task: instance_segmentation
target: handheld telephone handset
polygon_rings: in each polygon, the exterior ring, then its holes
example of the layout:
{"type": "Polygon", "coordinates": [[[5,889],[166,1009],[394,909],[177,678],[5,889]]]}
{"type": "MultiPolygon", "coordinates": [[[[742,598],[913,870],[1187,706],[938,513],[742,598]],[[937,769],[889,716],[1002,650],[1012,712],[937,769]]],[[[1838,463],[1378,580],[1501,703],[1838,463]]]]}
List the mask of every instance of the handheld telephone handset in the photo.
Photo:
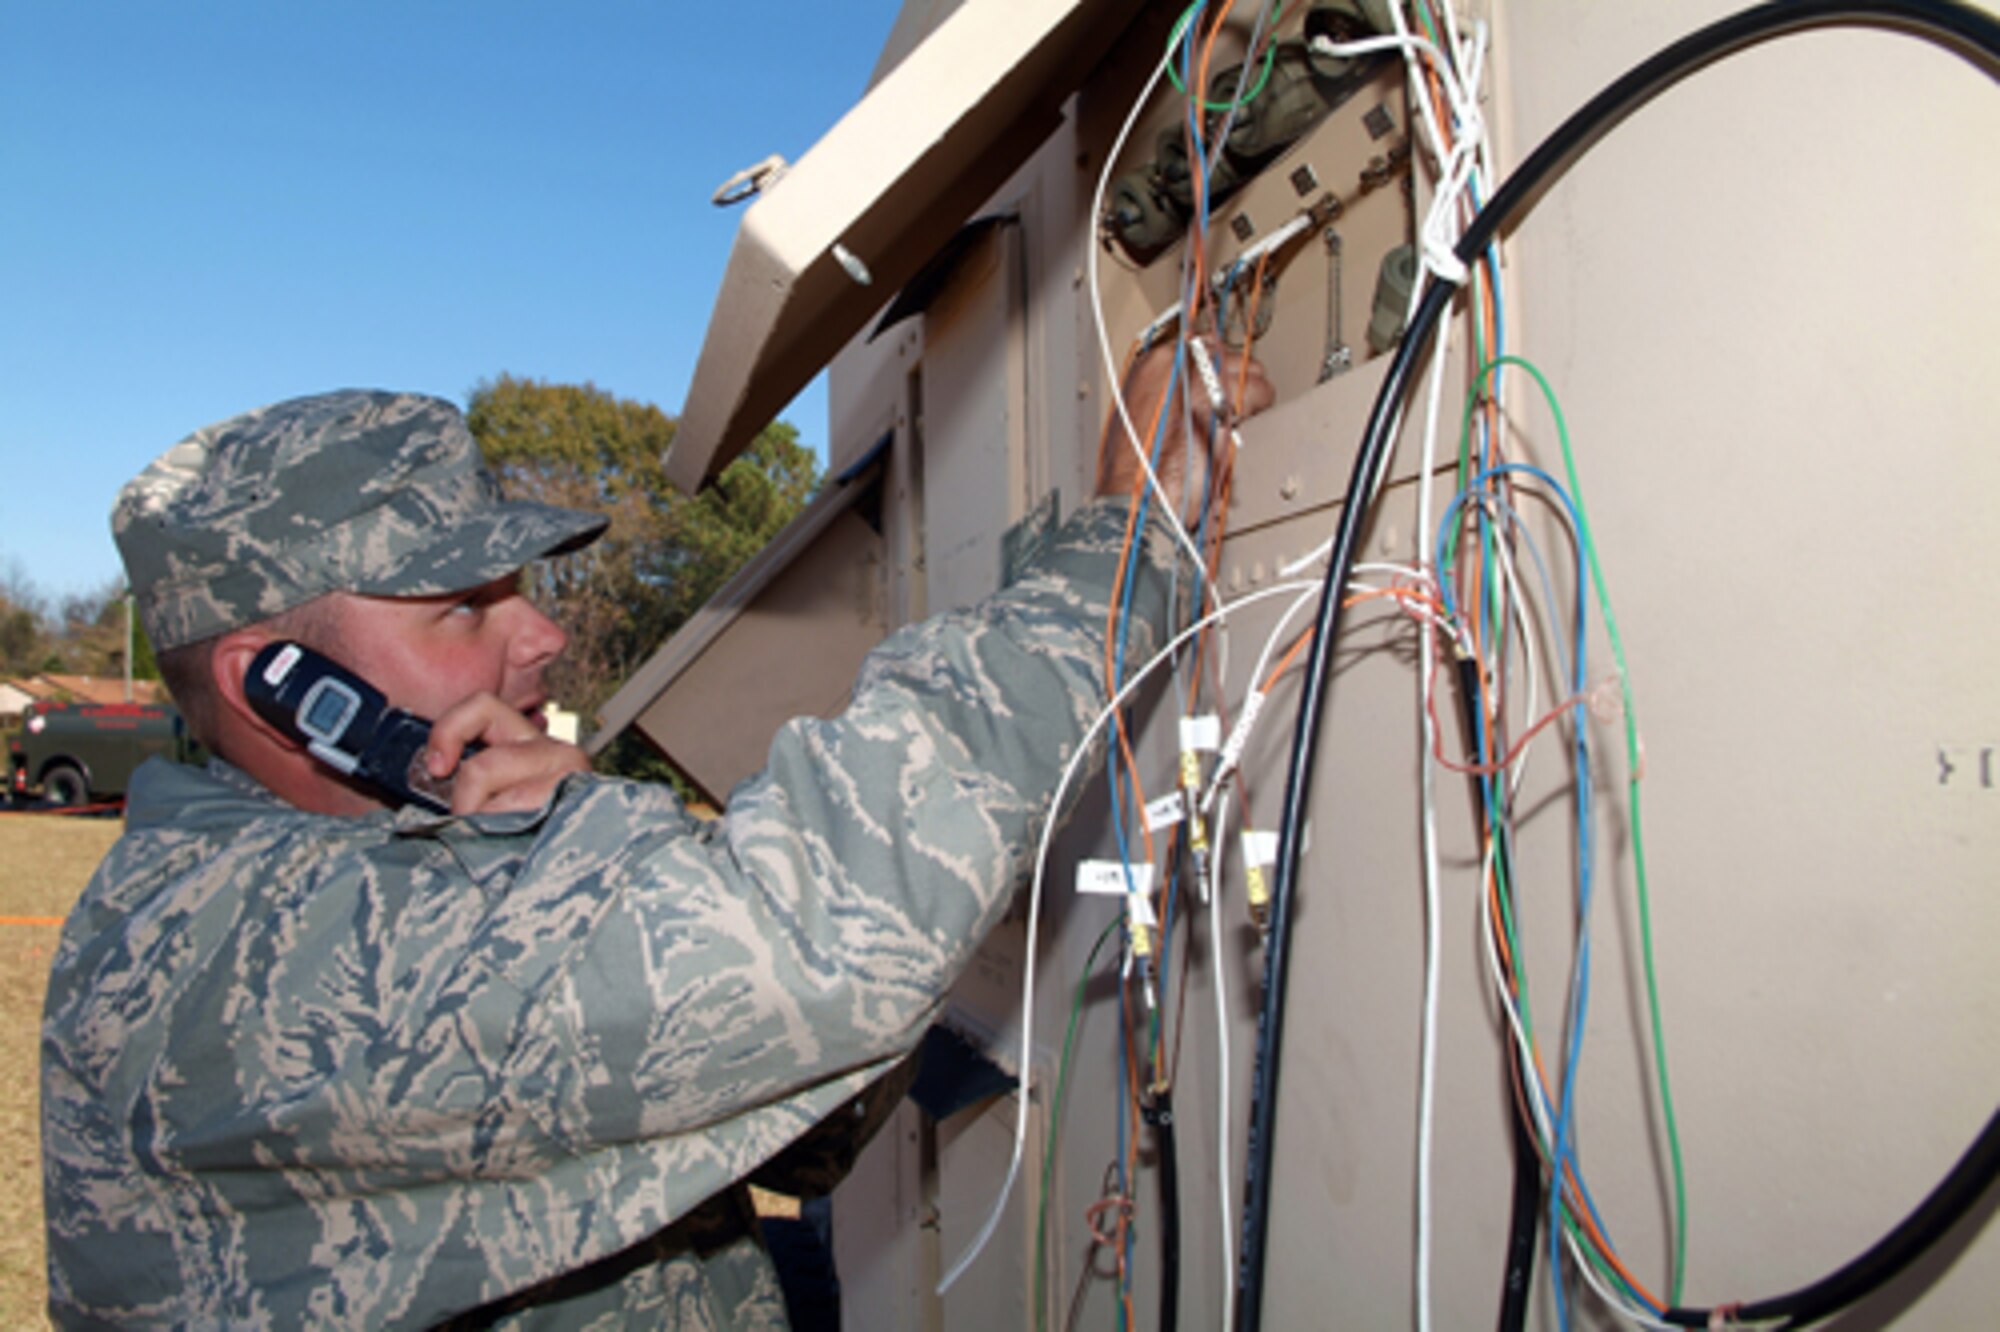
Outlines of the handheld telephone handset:
{"type": "Polygon", "coordinates": [[[294,738],[305,742],[310,753],[326,765],[372,788],[395,805],[414,804],[438,813],[450,813],[451,778],[432,778],[423,762],[432,723],[388,704],[384,695],[366,680],[302,644],[283,639],[265,646],[254,658],[244,678],[246,695],[261,717],[294,738]]]}

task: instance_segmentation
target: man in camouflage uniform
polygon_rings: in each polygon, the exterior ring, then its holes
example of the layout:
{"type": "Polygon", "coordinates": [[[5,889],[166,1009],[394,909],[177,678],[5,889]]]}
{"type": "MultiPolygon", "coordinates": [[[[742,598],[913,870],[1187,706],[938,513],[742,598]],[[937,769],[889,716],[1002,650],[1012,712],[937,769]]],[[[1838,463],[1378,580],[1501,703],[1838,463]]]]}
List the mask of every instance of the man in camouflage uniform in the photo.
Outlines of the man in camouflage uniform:
{"type": "MultiPolygon", "coordinates": [[[[1023,879],[1059,773],[1104,695],[1102,632],[1126,515],[1121,503],[1090,504],[1057,532],[1012,584],[978,606],[895,634],[867,662],[844,717],[790,723],[719,822],[695,821],[666,788],[589,776],[582,753],[544,735],[535,719],[563,633],[518,594],[520,567],[595,538],[601,518],[501,498],[455,408],[413,395],[343,392],[288,402],[201,430],[162,456],[120,494],[113,526],[162,669],[217,758],[205,771],[153,763],[135,777],[124,832],[69,919],[52,972],[43,1037],[43,1120],[51,1310],[58,1324],[782,1328],[784,1310],[741,1183],[819,1123],[856,1124],[857,1099],[911,1052],[956,975],[1023,879]],[[429,762],[455,779],[451,817],[386,808],[259,718],[242,694],[248,660],[277,636],[301,639],[370,679],[394,704],[436,719],[429,762]]],[[[1134,653],[1159,639],[1169,602],[1156,550],[1140,561],[1131,606],[1134,653]]],[[[1099,489],[1122,494],[1130,465],[1112,462],[1099,489]]]]}

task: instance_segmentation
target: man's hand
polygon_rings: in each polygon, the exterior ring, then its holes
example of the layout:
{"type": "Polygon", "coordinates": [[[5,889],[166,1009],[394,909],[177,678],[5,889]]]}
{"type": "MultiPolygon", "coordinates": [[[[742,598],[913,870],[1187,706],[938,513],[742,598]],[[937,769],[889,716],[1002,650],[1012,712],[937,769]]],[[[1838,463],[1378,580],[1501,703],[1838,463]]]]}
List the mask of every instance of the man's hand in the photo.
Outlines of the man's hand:
{"type": "Polygon", "coordinates": [[[427,769],[435,777],[452,776],[452,813],[462,814],[540,809],[562,777],[591,769],[588,758],[578,746],[550,738],[532,720],[491,693],[479,693],[450,709],[434,723],[426,758],[427,769]],[[464,758],[466,747],[474,742],[485,747],[479,752],[464,758]]]}
{"type": "MultiPolygon", "coordinates": [[[[1167,499],[1177,513],[1187,515],[1190,501],[1205,493],[1214,458],[1210,457],[1210,436],[1214,436],[1213,448],[1224,451],[1231,447],[1227,419],[1212,430],[1213,404],[1191,348],[1178,383],[1174,381],[1174,344],[1162,343],[1142,354],[1132,367],[1123,390],[1127,408],[1142,445],[1150,451],[1153,427],[1170,384],[1176,384],[1173,400],[1167,404],[1165,431],[1156,472],[1167,499]],[[1196,446],[1190,451],[1186,443],[1184,399],[1192,404],[1196,446]],[[1198,471],[1192,492],[1186,481],[1191,451],[1198,471]]],[[[1240,353],[1222,350],[1213,339],[1202,339],[1226,402],[1236,405],[1236,420],[1258,413],[1272,404],[1274,393],[1261,365],[1240,353]]],[[[1099,496],[1131,495],[1143,471],[1124,424],[1113,410],[1100,447],[1097,492],[1099,496]]]]}

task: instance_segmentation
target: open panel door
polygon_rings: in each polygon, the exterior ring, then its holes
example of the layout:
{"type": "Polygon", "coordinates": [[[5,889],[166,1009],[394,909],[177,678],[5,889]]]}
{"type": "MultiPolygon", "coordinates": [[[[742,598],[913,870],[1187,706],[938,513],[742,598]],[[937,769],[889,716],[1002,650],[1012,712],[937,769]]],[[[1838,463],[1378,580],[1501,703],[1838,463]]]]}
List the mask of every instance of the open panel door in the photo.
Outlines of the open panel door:
{"type": "Polygon", "coordinates": [[[666,467],[671,482],[690,492],[720,472],[1030,154],[1058,123],[1064,99],[1090,71],[1138,7],[1130,0],[968,0],[899,63],[798,162],[767,187],[744,215],[666,467]]]}

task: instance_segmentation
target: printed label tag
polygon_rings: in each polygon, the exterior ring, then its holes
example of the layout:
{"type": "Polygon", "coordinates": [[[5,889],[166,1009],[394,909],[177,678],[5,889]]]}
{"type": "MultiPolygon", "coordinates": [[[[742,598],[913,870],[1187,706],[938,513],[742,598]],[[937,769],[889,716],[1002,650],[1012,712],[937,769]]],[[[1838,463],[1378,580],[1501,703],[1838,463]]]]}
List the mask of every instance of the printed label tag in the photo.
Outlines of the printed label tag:
{"type": "Polygon", "coordinates": [[[1078,893],[1125,895],[1128,891],[1145,894],[1151,891],[1153,866],[1142,862],[1133,864],[1128,867],[1118,860],[1086,860],[1078,863],[1076,886],[1078,893]]]}
{"type": "Polygon", "coordinates": [[[1246,864],[1261,867],[1268,867],[1275,864],[1278,853],[1279,838],[1275,831],[1244,831],[1241,840],[1242,851],[1246,864]]]}
{"type": "Polygon", "coordinates": [[[1212,713],[1203,716],[1183,717],[1180,721],[1180,746],[1183,751],[1212,752],[1218,749],[1221,743],[1220,718],[1212,713]]]}

